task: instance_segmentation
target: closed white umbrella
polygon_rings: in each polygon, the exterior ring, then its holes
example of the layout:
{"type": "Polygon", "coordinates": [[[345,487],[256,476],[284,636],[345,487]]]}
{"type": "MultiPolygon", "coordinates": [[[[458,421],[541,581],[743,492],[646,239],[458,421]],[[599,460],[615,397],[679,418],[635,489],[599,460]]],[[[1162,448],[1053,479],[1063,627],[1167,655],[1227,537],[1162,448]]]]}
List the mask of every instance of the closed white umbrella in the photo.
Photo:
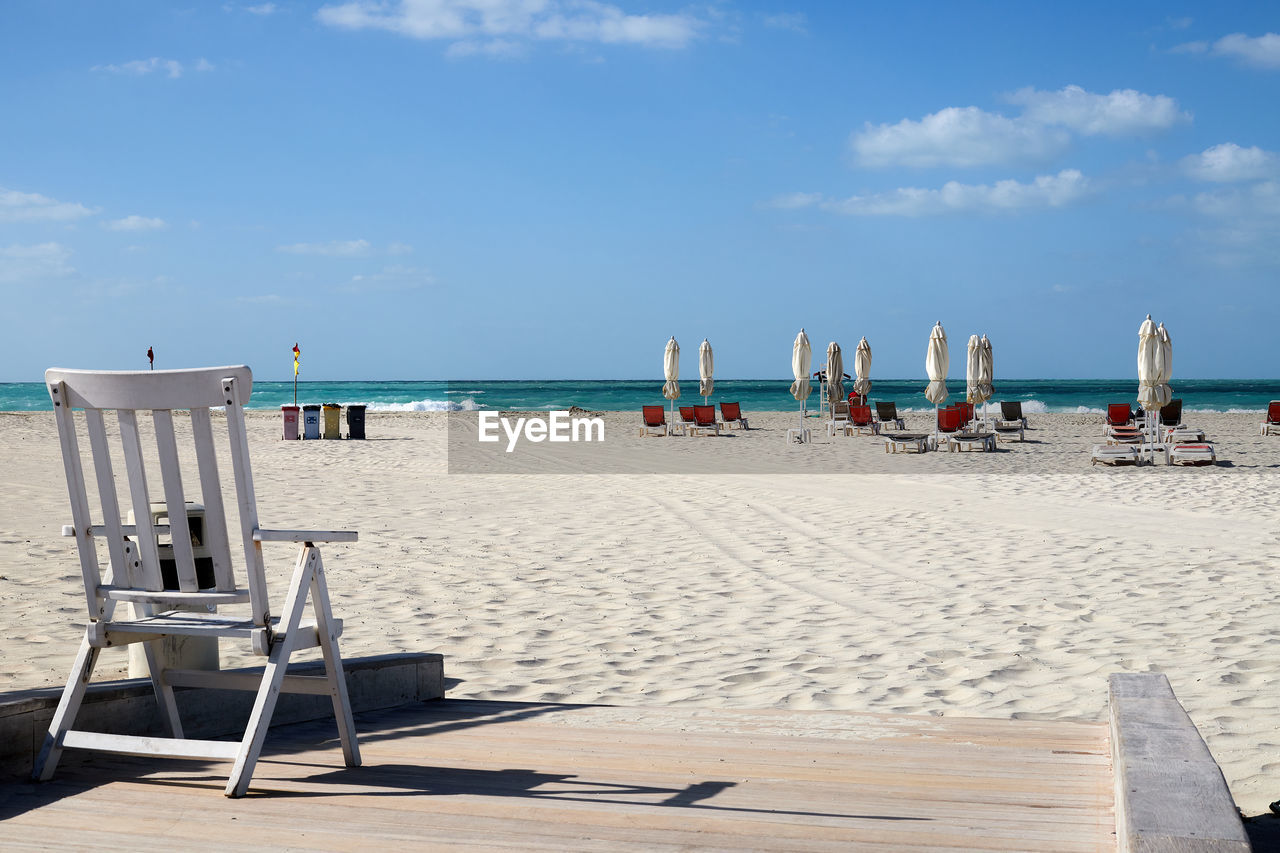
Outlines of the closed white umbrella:
{"type": "Polygon", "coordinates": [[[948,397],[946,379],[949,369],[949,353],[946,333],[939,321],[932,329],[929,340],[925,364],[929,382],[925,390],[926,399],[935,404],[935,446],[937,433],[937,409],[948,397]]]}
{"type": "Polygon", "coordinates": [[[984,333],[981,339],[980,365],[979,376],[979,388],[982,394],[984,403],[992,397],[994,393],[993,383],[994,371],[992,344],[984,333]]]}
{"type": "Polygon", "coordinates": [[[984,335],[981,339],[975,334],[970,337],[967,348],[966,375],[966,399],[976,407],[985,403],[992,393],[989,362],[987,362],[990,352],[990,345],[984,335]]]}
{"type": "Polygon", "coordinates": [[[704,397],[704,405],[707,399],[713,392],[713,352],[708,340],[704,339],[699,349],[700,395],[704,397]]]}
{"type": "Polygon", "coordinates": [[[827,349],[827,364],[826,368],[827,384],[827,398],[833,403],[839,401],[844,398],[843,377],[843,366],[842,353],[838,342],[831,341],[827,349]]]}
{"type": "Polygon", "coordinates": [[[1157,327],[1148,314],[1139,329],[1139,344],[1137,358],[1139,385],[1137,399],[1140,406],[1146,413],[1146,426],[1151,435],[1151,443],[1154,444],[1155,424],[1158,420],[1158,412],[1162,405],[1160,386],[1160,375],[1163,368],[1163,356],[1157,327]]]}
{"type": "Polygon", "coordinates": [[[665,381],[663,388],[663,397],[671,401],[671,407],[672,422],[674,425],[674,401],[680,397],[679,374],[679,358],[680,348],[674,336],[666,344],[663,361],[665,381]]]}
{"type": "Polygon", "coordinates": [[[811,361],[811,348],[809,340],[802,327],[793,344],[792,363],[794,381],[790,387],[790,393],[801,405],[801,416],[803,425],[804,404],[811,392],[809,377],[811,361]]]}
{"type": "Polygon", "coordinates": [[[856,348],[854,365],[856,378],[853,387],[854,392],[864,397],[868,394],[871,387],[869,376],[872,359],[872,351],[864,335],[856,348]]]}
{"type": "Polygon", "coordinates": [[[1171,403],[1173,391],[1169,384],[1172,374],[1172,345],[1170,335],[1161,322],[1157,329],[1157,337],[1159,344],[1161,356],[1161,368],[1157,388],[1162,407],[1171,403]]]}

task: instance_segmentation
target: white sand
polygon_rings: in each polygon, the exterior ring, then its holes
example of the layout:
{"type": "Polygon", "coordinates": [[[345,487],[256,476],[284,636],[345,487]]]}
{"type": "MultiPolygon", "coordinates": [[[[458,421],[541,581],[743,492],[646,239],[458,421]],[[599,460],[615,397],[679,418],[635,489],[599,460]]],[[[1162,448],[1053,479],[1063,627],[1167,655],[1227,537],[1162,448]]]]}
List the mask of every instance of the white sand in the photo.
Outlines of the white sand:
{"type": "MultiPolygon", "coordinates": [[[[591,461],[619,474],[447,474],[445,415],[373,413],[366,442],[279,442],[277,415],[253,414],[249,423],[263,525],[357,528],[361,542],[325,550],[335,607],[346,620],[345,654],[441,651],[451,695],[494,699],[860,710],[976,716],[1103,719],[1109,672],[1164,671],[1223,768],[1239,805],[1252,815],[1280,796],[1280,710],[1275,701],[1280,613],[1277,590],[1280,439],[1257,436],[1258,415],[1186,415],[1206,430],[1229,465],[1207,468],[1091,469],[1087,450],[1102,430],[1099,416],[1033,415],[1032,441],[997,454],[885,455],[876,438],[818,439],[811,447],[787,447],[782,432],[796,416],[756,415],[751,432],[721,439],[638,438],[635,413],[608,415],[606,448],[591,461]]],[[[69,515],[52,417],[0,414],[0,690],[62,683],[82,629],[84,605],[73,544],[57,534],[69,515]]],[[[291,568],[292,550],[279,544],[268,551],[269,573],[277,591],[291,568]]],[[[490,456],[493,470],[538,470],[540,447],[520,464],[490,456]]],[[[113,650],[103,654],[102,677],[123,674],[126,656],[113,650]]]]}

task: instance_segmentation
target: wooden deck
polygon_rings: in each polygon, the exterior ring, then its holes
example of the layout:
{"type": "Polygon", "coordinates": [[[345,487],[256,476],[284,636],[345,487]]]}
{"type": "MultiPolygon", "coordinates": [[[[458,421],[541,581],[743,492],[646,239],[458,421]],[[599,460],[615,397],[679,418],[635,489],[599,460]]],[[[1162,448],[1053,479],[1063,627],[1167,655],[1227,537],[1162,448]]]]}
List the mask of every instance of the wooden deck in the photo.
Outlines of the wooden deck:
{"type": "Polygon", "coordinates": [[[377,851],[465,847],[534,850],[804,849],[865,850],[954,849],[1088,851],[1116,849],[1113,780],[1107,724],[900,716],[829,712],[736,711],[693,707],[637,708],[446,700],[356,715],[365,765],[344,769],[332,721],[273,728],[247,798],[229,801],[220,793],[230,764],[166,761],[69,752],[54,781],[40,785],[17,783],[0,787],[0,838],[5,849],[55,845],[63,849],[305,849],[377,851]]]}

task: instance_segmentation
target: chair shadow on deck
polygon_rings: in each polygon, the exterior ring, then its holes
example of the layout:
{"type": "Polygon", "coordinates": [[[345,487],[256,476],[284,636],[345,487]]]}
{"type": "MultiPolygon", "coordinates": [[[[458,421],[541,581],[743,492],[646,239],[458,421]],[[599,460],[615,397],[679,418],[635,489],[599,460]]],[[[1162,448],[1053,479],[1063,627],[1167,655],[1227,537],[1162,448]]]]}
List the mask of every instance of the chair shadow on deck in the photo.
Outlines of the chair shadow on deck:
{"type": "MultiPolygon", "coordinates": [[[[362,767],[349,768],[304,756],[308,751],[325,751],[337,735],[332,719],[297,723],[273,729],[263,751],[261,776],[247,792],[247,799],[280,799],[331,797],[478,796],[669,809],[685,809],[732,815],[768,814],[855,820],[930,821],[930,817],[757,808],[712,802],[717,796],[741,784],[738,780],[704,779],[677,786],[640,785],[622,781],[583,778],[579,774],[527,768],[485,769],[381,762],[374,756],[399,740],[422,739],[471,728],[517,722],[550,714],[565,713],[601,706],[493,701],[447,700],[356,714],[358,737],[371,748],[362,767]]],[[[224,771],[218,763],[131,757],[106,763],[85,755],[83,760],[71,760],[62,779],[42,784],[24,783],[7,791],[0,786],[0,820],[118,781],[136,781],[155,786],[160,798],[165,788],[207,789],[213,799],[224,771]]],[[[556,758],[557,767],[573,766],[572,751],[556,758]]]]}

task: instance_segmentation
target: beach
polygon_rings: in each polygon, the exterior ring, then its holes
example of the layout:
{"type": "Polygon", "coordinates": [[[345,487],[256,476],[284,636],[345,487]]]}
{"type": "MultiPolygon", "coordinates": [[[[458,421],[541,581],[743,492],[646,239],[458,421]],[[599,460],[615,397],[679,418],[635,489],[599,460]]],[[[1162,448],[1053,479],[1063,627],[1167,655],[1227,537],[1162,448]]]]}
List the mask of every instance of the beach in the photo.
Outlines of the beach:
{"type": "MultiPolygon", "coordinates": [[[[641,438],[638,412],[602,412],[606,441],[595,445],[545,445],[460,457],[475,413],[369,413],[366,441],[280,442],[279,413],[250,413],[247,420],[262,526],[359,530],[360,541],[324,548],[334,610],[345,622],[345,656],[421,650],[444,654],[448,695],[481,699],[644,705],[692,704],[730,708],[824,709],[1010,718],[1104,719],[1108,673],[1163,671],[1203,735],[1245,814],[1258,814],[1279,797],[1280,717],[1272,697],[1280,666],[1271,644],[1280,636],[1280,602],[1275,594],[1280,437],[1259,437],[1260,413],[1189,413],[1183,420],[1206,431],[1223,464],[1206,468],[1089,466],[1089,447],[1102,441],[1102,417],[1092,414],[1033,414],[1027,442],[1001,443],[998,453],[887,454],[874,436],[828,438],[813,418],[814,444],[787,445],[784,430],[800,423],[796,413],[748,413],[753,429],[720,437],[641,438]]],[[[59,685],[65,680],[84,624],[84,599],[73,541],[58,534],[70,520],[56,429],[50,413],[0,414],[0,630],[5,638],[0,690],[59,685]]],[[[268,576],[277,597],[292,568],[293,549],[276,544],[267,551],[268,576]]],[[[98,677],[123,677],[128,664],[123,650],[105,651],[98,677]]],[[[913,413],[907,427],[924,433],[932,416],[913,413]]],[[[252,657],[226,649],[224,663],[252,665],[252,657]]]]}

